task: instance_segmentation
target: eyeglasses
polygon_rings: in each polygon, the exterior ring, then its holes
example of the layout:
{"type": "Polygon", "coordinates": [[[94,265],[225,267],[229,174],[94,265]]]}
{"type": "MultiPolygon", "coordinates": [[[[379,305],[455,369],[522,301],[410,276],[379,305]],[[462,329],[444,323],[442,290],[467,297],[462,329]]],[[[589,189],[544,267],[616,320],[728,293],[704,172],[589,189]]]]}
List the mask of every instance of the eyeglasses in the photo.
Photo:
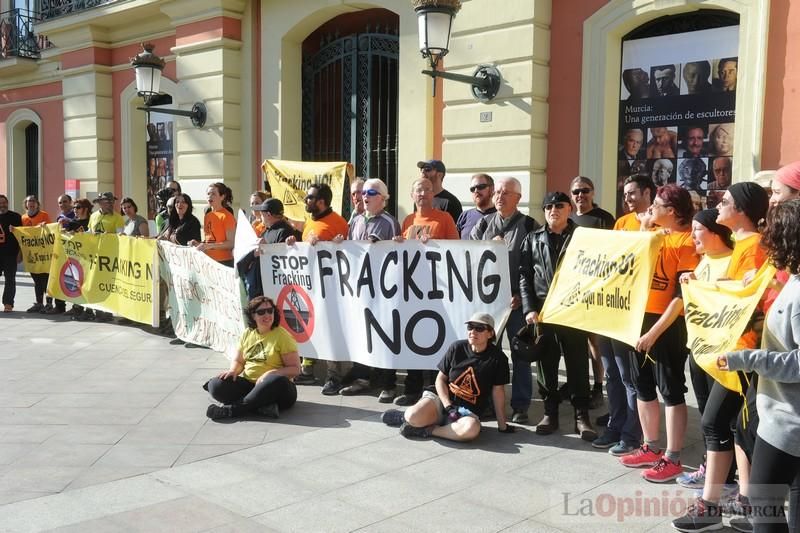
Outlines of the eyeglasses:
{"type": "Polygon", "coordinates": [[[364,189],[361,194],[364,196],[374,197],[379,195],[381,194],[378,190],[372,189],[364,189]]]}
{"type": "Polygon", "coordinates": [[[421,171],[426,172],[433,170],[433,167],[429,166],[423,166],[422,168],[421,166],[421,171]]]}
{"type": "Polygon", "coordinates": [[[487,331],[490,329],[489,326],[483,324],[469,323],[467,325],[467,330],[470,331],[475,331],[479,333],[482,333],[487,331]]]}
{"type": "Polygon", "coordinates": [[[483,183],[482,184],[478,184],[470,187],[469,190],[471,193],[475,193],[477,191],[482,191],[489,187],[489,184],[483,183]]]}
{"type": "Polygon", "coordinates": [[[725,207],[731,205],[732,203],[732,201],[728,199],[723,197],[720,201],[718,205],[721,206],[725,207]]]}
{"type": "Polygon", "coordinates": [[[572,195],[577,196],[581,194],[587,195],[592,192],[592,188],[577,188],[579,189],[574,189],[571,191],[572,195]]]}
{"type": "Polygon", "coordinates": [[[311,195],[307,195],[304,199],[306,202],[311,201],[315,201],[317,198],[317,196],[311,195]]]}
{"type": "Polygon", "coordinates": [[[561,202],[553,204],[548,204],[544,206],[544,210],[546,211],[550,211],[554,208],[559,210],[565,208],[565,203],[561,202]]]}
{"type": "Polygon", "coordinates": [[[259,316],[263,316],[267,314],[272,314],[274,311],[274,307],[270,307],[266,308],[260,308],[255,310],[254,313],[259,316]]]}

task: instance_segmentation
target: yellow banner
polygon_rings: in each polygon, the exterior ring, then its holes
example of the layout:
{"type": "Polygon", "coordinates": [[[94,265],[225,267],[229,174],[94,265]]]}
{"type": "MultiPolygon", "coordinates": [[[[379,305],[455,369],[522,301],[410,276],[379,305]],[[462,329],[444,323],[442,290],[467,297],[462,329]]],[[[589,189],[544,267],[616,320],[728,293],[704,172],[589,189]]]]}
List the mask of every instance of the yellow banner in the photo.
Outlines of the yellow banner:
{"type": "Polygon", "coordinates": [[[284,205],[286,216],[293,220],[306,220],[308,214],[305,210],[305,198],[308,188],[315,183],[324,183],[329,185],[333,193],[331,206],[335,212],[341,213],[343,204],[343,193],[346,177],[351,172],[352,166],[345,162],[308,162],[277,160],[267,160],[261,165],[266,176],[272,192],[272,196],[280,200],[284,205]]]}
{"type": "Polygon", "coordinates": [[[604,230],[578,227],[575,231],[553,280],[541,313],[541,321],[564,325],[613,338],[634,346],[641,335],[641,328],[656,260],[663,240],[661,232],[630,232],[604,230]]]}
{"type": "Polygon", "coordinates": [[[157,256],[156,240],[129,237],[115,234],[63,233],[59,230],[56,234],[48,287],[48,292],[57,298],[79,304],[89,304],[138,322],[156,326],[158,317],[157,256]]]}
{"type": "Polygon", "coordinates": [[[24,227],[15,227],[12,231],[16,238],[20,246],[24,271],[31,273],[49,273],[51,258],[53,251],[53,247],[56,237],[56,233],[59,223],[53,223],[42,226],[24,227]]]}
{"type": "Polygon", "coordinates": [[[685,315],[688,337],[688,345],[697,364],[716,380],[728,389],[742,393],[741,383],[736,372],[717,370],[717,356],[736,349],[737,342],[744,332],[761,297],[775,274],[775,267],[765,263],[752,282],[743,287],[741,280],[733,281],[705,282],[697,280],[681,285],[683,294],[685,315]]]}

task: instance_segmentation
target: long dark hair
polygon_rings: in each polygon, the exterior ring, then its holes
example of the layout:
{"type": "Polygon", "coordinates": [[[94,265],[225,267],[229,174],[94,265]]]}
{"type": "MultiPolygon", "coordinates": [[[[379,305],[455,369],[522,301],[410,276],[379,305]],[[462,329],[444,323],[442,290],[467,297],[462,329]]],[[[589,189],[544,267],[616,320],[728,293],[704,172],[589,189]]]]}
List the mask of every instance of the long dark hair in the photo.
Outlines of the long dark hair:
{"type": "Polygon", "coordinates": [[[188,194],[183,193],[179,193],[174,196],[176,201],[178,197],[184,198],[182,199],[188,204],[186,215],[183,221],[181,221],[176,209],[173,208],[170,212],[168,222],[168,226],[172,228],[176,228],[186,221],[186,220],[191,214],[192,216],[193,206],[191,198],[188,194]]]}
{"type": "Polygon", "coordinates": [[[259,308],[262,304],[267,303],[273,307],[273,321],[270,329],[274,329],[278,327],[280,322],[280,314],[279,310],[271,298],[264,296],[258,296],[250,300],[246,308],[246,319],[248,328],[252,329],[256,329],[257,325],[255,320],[253,317],[255,310],[259,308]]]}
{"type": "Polygon", "coordinates": [[[786,269],[792,274],[800,274],[800,226],[798,222],[800,218],[800,200],[796,199],[774,205],[768,210],[766,227],[762,235],[762,245],[766,248],[770,261],[779,269],[786,269]]]}

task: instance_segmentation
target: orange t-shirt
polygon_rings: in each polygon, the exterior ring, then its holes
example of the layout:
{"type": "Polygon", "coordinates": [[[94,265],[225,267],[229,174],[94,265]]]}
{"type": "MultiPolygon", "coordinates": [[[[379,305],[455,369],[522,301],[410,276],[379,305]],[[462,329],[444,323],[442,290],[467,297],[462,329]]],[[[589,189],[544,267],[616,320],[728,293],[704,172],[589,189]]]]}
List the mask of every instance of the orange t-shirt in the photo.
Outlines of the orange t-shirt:
{"type": "MultiPolygon", "coordinates": [[[[767,253],[760,245],[761,237],[759,233],[735,242],[735,243],[729,266],[726,275],[727,278],[734,280],[741,280],[747,272],[760,268],[767,259],[767,253]]],[[[736,349],[755,349],[758,343],[759,337],[757,332],[752,328],[745,331],[737,342],[736,349]]]]}
{"type": "Polygon", "coordinates": [[[426,235],[432,239],[459,239],[460,236],[452,217],[448,212],[433,209],[427,216],[423,216],[418,212],[412,213],[405,218],[402,225],[402,235],[407,239],[419,239],[422,235],[426,235]]]}
{"type": "Polygon", "coordinates": [[[761,237],[759,234],[755,234],[740,241],[736,241],[734,247],[726,277],[735,280],[741,280],[747,272],[761,267],[767,258],[767,253],[760,245],[761,237]]]}
{"type": "Polygon", "coordinates": [[[256,220],[251,223],[251,225],[255,231],[256,235],[260,237],[264,232],[266,228],[261,220],[256,220]]]}
{"type": "Polygon", "coordinates": [[[305,243],[310,240],[310,234],[314,233],[319,241],[332,241],[336,235],[341,235],[346,238],[348,234],[348,223],[343,217],[334,211],[316,220],[307,220],[303,229],[302,239],[305,243]]]}
{"type": "Polygon", "coordinates": [[[632,212],[627,214],[620,217],[616,222],[613,228],[614,230],[631,231],[640,231],[641,227],[641,222],[637,218],[637,213],[632,212]]]}
{"type": "MultiPolygon", "coordinates": [[[[223,208],[218,211],[209,211],[204,218],[204,243],[215,243],[227,241],[226,232],[230,230],[235,230],[236,224],[236,219],[227,209],[223,208]]],[[[214,249],[204,250],[208,256],[218,262],[232,260],[233,256],[232,250],[214,249]]]]}
{"type": "Polygon", "coordinates": [[[42,223],[46,224],[51,222],[50,218],[48,213],[42,210],[40,210],[37,214],[31,217],[26,214],[21,215],[22,225],[24,226],[36,226],[42,223]]]}
{"type": "Polygon", "coordinates": [[[679,273],[694,271],[698,264],[699,260],[690,232],[674,232],[666,235],[658,257],[652,281],[646,308],[646,312],[660,314],[664,312],[677,293],[679,273]]]}

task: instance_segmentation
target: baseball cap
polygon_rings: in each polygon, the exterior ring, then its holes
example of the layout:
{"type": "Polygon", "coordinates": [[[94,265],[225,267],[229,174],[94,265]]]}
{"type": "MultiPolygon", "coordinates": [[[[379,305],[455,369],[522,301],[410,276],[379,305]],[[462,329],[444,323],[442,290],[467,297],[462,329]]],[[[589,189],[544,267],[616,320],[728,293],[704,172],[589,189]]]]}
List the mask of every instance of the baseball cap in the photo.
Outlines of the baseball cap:
{"type": "Polygon", "coordinates": [[[416,164],[418,168],[430,167],[439,172],[446,173],[446,168],[444,164],[441,160],[432,159],[425,161],[420,161],[416,164]]]}
{"type": "Polygon", "coordinates": [[[102,200],[108,200],[114,202],[112,201],[118,200],[117,199],[112,192],[105,192],[100,194],[95,198],[94,203],[98,202],[102,200]]]}
{"type": "Polygon", "coordinates": [[[275,198],[269,198],[260,204],[253,207],[253,211],[262,211],[267,212],[274,215],[283,215],[284,211],[284,207],[282,203],[279,199],[275,198]]]}

